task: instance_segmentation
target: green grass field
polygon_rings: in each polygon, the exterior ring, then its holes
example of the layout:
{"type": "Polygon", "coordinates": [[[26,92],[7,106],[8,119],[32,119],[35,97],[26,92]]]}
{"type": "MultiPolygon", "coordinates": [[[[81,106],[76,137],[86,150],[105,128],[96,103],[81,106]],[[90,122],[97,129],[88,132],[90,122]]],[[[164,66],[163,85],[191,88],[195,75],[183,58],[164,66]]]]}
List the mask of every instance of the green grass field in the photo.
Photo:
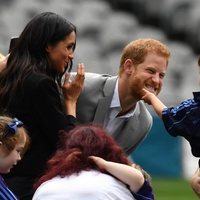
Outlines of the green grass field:
{"type": "Polygon", "coordinates": [[[153,177],[152,180],[152,185],[154,189],[155,197],[156,200],[198,200],[198,199],[191,188],[190,185],[189,181],[183,179],[165,178],[159,178],[153,177]]]}

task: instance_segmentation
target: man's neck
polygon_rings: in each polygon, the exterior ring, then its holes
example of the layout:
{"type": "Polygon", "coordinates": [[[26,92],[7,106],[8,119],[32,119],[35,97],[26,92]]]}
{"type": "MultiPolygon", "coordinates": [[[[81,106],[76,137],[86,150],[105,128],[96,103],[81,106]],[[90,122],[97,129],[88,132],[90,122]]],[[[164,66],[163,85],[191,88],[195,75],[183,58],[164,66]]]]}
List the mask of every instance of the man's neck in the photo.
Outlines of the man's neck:
{"type": "Polygon", "coordinates": [[[132,110],[134,110],[136,106],[136,103],[135,105],[129,108],[130,109],[126,108],[128,109],[124,108],[125,109],[121,108],[123,109],[118,113],[117,117],[122,116],[126,114],[132,110]]]}
{"type": "Polygon", "coordinates": [[[135,99],[129,91],[129,88],[126,87],[126,84],[123,83],[123,80],[119,79],[118,85],[119,83],[118,88],[119,98],[122,110],[120,113],[120,115],[122,115],[127,113],[131,110],[134,109],[138,101],[138,100],[135,99]]]}

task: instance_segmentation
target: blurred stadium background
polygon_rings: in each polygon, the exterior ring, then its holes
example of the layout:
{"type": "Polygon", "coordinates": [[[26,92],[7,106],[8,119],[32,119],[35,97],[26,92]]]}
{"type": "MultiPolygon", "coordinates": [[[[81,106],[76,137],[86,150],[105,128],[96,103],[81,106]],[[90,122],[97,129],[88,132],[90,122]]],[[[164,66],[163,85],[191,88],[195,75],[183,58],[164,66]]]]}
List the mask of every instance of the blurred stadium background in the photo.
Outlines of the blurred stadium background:
{"type": "MultiPolygon", "coordinates": [[[[167,106],[171,106],[179,104],[183,99],[192,98],[192,91],[199,90],[199,73],[197,61],[200,51],[200,0],[56,0],[0,0],[0,53],[7,54],[11,37],[19,35],[26,24],[35,14],[45,11],[52,11],[62,15],[77,26],[78,32],[77,46],[75,58],[75,65],[80,62],[84,62],[86,66],[86,71],[101,73],[107,73],[115,75],[118,70],[120,54],[124,46],[132,40],[143,37],[149,37],[157,39],[165,43],[170,49],[172,54],[163,90],[159,96],[167,106]]],[[[198,159],[192,156],[188,142],[180,138],[172,138],[166,132],[161,121],[149,107],[150,111],[154,117],[154,125],[149,135],[144,143],[132,154],[132,158],[152,175],[157,192],[160,200],[196,199],[191,190],[188,181],[196,169],[198,159]],[[174,183],[166,181],[172,178],[179,181],[174,183]],[[172,195],[167,197],[167,190],[172,195]],[[178,182],[182,183],[178,190],[178,182]],[[189,197],[183,192],[188,191],[189,197]],[[174,189],[174,197],[172,190],[174,189]]]]}

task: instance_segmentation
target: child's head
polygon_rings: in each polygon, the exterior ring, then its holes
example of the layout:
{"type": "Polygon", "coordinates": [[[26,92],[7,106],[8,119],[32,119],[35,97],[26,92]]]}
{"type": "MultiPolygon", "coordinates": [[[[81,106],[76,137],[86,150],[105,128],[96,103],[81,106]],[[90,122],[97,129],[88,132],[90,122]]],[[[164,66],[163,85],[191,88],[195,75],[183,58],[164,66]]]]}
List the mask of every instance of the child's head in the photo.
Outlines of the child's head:
{"type": "Polygon", "coordinates": [[[29,138],[26,130],[23,126],[22,122],[15,118],[13,119],[9,117],[5,116],[0,116],[0,173],[8,173],[13,166],[16,165],[19,160],[21,160],[21,157],[26,150],[28,146],[29,142],[29,138]]]}

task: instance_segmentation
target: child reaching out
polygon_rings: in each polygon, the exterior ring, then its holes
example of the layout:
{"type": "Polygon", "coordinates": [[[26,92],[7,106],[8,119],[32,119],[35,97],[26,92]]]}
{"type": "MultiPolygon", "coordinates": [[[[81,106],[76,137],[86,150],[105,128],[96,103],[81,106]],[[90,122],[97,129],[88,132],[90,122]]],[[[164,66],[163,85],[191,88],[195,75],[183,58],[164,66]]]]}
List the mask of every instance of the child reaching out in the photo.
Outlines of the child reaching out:
{"type": "MultiPolygon", "coordinates": [[[[17,164],[18,161],[20,161],[22,156],[26,150],[28,146],[29,142],[29,138],[26,130],[23,126],[22,122],[16,118],[13,119],[9,117],[5,116],[0,116],[0,174],[6,174],[9,173],[12,167],[17,164]]],[[[17,200],[17,198],[7,186],[4,181],[3,177],[0,175],[0,199],[3,200],[17,200]]]]}
{"type": "Polygon", "coordinates": [[[191,148],[192,154],[197,157],[200,157],[200,92],[193,92],[194,98],[192,99],[185,100],[179,105],[175,107],[171,107],[167,108],[154,94],[144,89],[143,90],[144,94],[142,98],[145,102],[153,106],[154,109],[157,114],[162,120],[167,131],[171,136],[181,136],[185,138],[185,139],[189,141],[191,148]]]}
{"type": "MultiPolygon", "coordinates": [[[[171,107],[169,108],[164,105],[154,94],[144,89],[142,89],[142,99],[147,103],[151,105],[157,114],[162,120],[167,131],[171,136],[181,136],[188,140],[190,144],[192,154],[196,157],[200,157],[200,92],[193,92],[193,94],[194,98],[185,100],[175,107],[171,107]]],[[[194,174],[191,180],[191,186],[193,190],[194,190],[198,197],[200,197],[200,177],[199,168],[194,174]]],[[[199,57],[198,64],[200,67],[200,59],[199,57]]]]}

